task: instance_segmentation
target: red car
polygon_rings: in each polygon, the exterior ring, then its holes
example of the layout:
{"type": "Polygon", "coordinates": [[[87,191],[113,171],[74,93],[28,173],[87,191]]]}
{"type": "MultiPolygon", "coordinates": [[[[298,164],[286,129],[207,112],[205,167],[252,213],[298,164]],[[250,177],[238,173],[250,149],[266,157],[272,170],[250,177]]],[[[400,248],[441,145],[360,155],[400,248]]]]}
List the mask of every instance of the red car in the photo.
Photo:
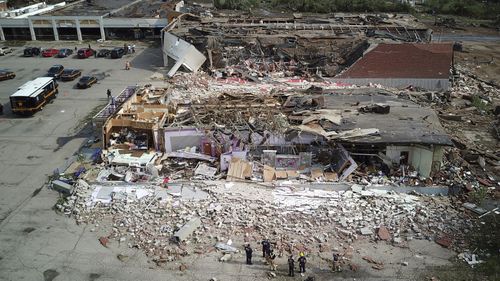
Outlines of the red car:
{"type": "Polygon", "coordinates": [[[87,48],[85,49],[79,49],[77,53],[79,59],[80,57],[81,59],[91,57],[94,53],[92,49],[87,48]]]}
{"type": "Polygon", "coordinates": [[[51,48],[50,49],[46,49],[42,51],[42,56],[45,57],[52,57],[58,54],[60,50],[51,48]]]}

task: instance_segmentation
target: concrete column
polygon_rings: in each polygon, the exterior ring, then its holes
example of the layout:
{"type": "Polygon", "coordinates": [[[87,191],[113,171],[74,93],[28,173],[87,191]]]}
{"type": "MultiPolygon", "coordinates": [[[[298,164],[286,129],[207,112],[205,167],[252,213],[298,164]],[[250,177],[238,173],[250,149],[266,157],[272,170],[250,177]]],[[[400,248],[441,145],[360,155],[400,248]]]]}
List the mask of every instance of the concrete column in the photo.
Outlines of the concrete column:
{"type": "Polygon", "coordinates": [[[101,38],[104,42],[106,39],[104,27],[103,19],[104,18],[100,17],[99,24],[101,36],[101,38]]]}
{"type": "Polygon", "coordinates": [[[3,30],[3,29],[0,25],[0,41],[5,41],[6,40],[5,37],[3,30]]]}
{"type": "Polygon", "coordinates": [[[28,18],[29,28],[31,36],[31,40],[34,41],[38,40],[36,39],[36,35],[33,24],[30,18],[28,18]]]}
{"type": "Polygon", "coordinates": [[[57,27],[56,20],[54,19],[52,19],[52,26],[53,30],[54,38],[55,41],[59,41],[59,37],[57,27]]]}
{"type": "Polygon", "coordinates": [[[83,41],[82,37],[82,33],[81,32],[79,19],[77,19],[75,20],[77,32],[78,41],[83,41]]]}

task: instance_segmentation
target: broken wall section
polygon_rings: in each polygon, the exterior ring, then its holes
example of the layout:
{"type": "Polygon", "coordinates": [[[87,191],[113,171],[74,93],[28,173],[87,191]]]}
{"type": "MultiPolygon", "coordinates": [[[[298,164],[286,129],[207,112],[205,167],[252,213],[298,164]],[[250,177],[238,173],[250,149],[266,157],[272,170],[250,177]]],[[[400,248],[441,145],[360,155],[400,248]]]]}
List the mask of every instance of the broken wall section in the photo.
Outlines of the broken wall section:
{"type": "Polygon", "coordinates": [[[202,66],[206,59],[206,57],[200,52],[191,44],[176,36],[168,32],[163,32],[163,48],[164,67],[169,67],[169,58],[175,60],[175,64],[172,66],[167,74],[168,77],[172,77],[177,71],[181,66],[183,66],[190,71],[195,72],[202,66]]]}

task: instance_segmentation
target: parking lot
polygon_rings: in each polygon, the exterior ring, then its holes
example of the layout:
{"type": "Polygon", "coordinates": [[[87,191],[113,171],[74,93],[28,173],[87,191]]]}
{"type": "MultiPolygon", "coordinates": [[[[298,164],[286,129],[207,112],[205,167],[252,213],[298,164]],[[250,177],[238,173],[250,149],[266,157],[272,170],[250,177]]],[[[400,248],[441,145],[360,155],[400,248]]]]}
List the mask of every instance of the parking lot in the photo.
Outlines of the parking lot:
{"type": "MultiPolygon", "coordinates": [[[[89,245],[81,239],[85,231],[69,219],[55,214],[52,207],[57,199],[57,194],[43,188],[48,176],[58,167],[63,166],[68,158],[75,153],[91,132],[87,131],[82,133],[81,129],[95,111],[107,103],[106,89],[110,89],[113,95],[117,94],[127,86],[148,83],[150,76],[161,69],[162,58],[160,49],[143,44],[136,43],[136,52],[120,59],[96,58],[79,59],[73,56],[65,58],[23,57],[23,46],[14,47],[14,52],[0,57],[0,69],[8,69],[16,73],[16,78],[0,82],[0,101],[4,106],[4,115],[0,116],[0,205],[0,280],[44,280],[46,268],[61,268],[65,266],[81,268],[83,273],[70,277],[62,275],[59,280],[86,280],[89,270],[95,272],[100,263],[96,255],[99,251],[88,251],[89,245]],[[100,80],[90,88],[81,90],[74,87],[78,80],[67,82],[59,82],[59,95],[54,101],[30,117],[22,117],[11,114],[9,96],[15,92],[18,87],[28,81],[46,74],[48,69],[55,64],[60,64],[67,68],[76,68],[81,70],[83,75],[94,75],[100,80]],[[132,69],[128,71],[124,70],[126,60],[131,61],[132,69]]],[[[81,48],[88,47],[88,43],[80,44],[69,42],[38,42],[29,46],[48,48],[81,48]]],[[[106,43],[105,49],[123,46],[123,42],[106,43]]],[[[73,274],[74,270],[68,269],[68,274],[73,274]]],[[[105,48],[96,45],[93,49],[105,48]]]]}
{"type": "MultiPolygon", "coordinates": [[[[91,75],[96,76],[99,82],[90,89],[78,90],[74,87],[78,80],[66,82],[59,82],[60,88],[60,94],[52,108],[47,107],[42,114],[38,113],[37,116],[44,115],[53,115],[55,107],[61,106],[67,101],[76,101],[81,102],[90,101],[105,100],[106,96],[106,89],[111,89],[113,93],[117,93],[126,86],[124,83],[134,83],[141,82],[153,73],[159,62],[161,63],[161,54],[159,49],[147,49],[146,51],[147,46],[143,45],[137,47],[136,53],[126,55],[120,59],[100,58],[91,57],[86,59],[78,59],[75,53],[68,57],[64,58],[36,56],[38,57],[23,57],[23,47],[14,47],[13,52],[4,56],[0,56],[0,69],[7,69],[16,73],[16,78],[0,82],[0,100],[4,106],[7,117],[10,115],[10,106],[8,97],[15,92],[17,88],[26,82],[40,76],[44,76],[52,65],[56,64],[60,64],[67,68],[72,68],[81,69],[82,75],[91,75]],[[130,61],[132,65],[132,69],[128,71],[124,70],[126,61],[130,61]]],[[[90,44],[81,44],[77,45],[70,43],[51,44],[47,43],[34,45],[29,45],[44,48],[86,48],[90,44]]],[[[105,46],[90,46],[95,49],[119,47],[123,46],[123,42],[118,42],[114,43],[110,43],[105,46]]],[[[71,107],[67,109],[71,112],[71,107]]]]}
{"type": "MultiPolygon", "coordinates": [[[[52,151],[61,147],[61,138],[66,138],[76,135],[81,123],[87,120],[90,114],[107,103],[106,92],[109,88],[114,96],[129,85],[144,84],[159,66],[155,65],[161,55],[160,50],[156,48],[149,48],[145,45],[140,45],[134,54],[126,55],[120,59],[96,58],[79,59],[74,55],[66,58],[46,57],[23,57],[24,47],[15,47],[12,53],[0,57],[0,68],[16,72],[16,78],[0,82],[0,101],[4,107],[4,115],[0,117],[0,138],[4,144],[0,149],[4,150],[1,154],[2,160],[0,164],[2,173],[0,183],[2,189],[13,185],[17,185],[22,181],[24,172],[28,175],[34,175],[35,165],[25,171],[12,164],[19,160],[24,166],[27,158],[33,160],[41,158],[39,149],[52,151]],[[17,88],[26,82],[46,74],[49,68],[55,64],[60,64],[67,68],[81,69],[82,75],[92,75],[97,77],[98,82],[88,89],[76,89],[77,80],[65,82],[59,81],[59,95],[53,102],[45,106],[43,110],[36,113],[31,117],[22,117],[12,114],[10,107],[9,96],[15,92],[17,88]],[[133,64],[131,70],[124,70],[126,60],[133,64]],[[16,179],[9,180],[10,176],[16,179]]],[[[0,204],[0,218],[4,218],[18,203],[26,195],[22,191],[18,196],[8,197],[3,195],[0,204]]],[[[88,47],[88,44],[75,45],[70,43],[57,45],[45,43],[36,45],[46,48],[61,48],[88,47]]],[[[117,42],[113,46],[123,46],[123,42],[117,42]]],[[[17,190],[24,187],[18,185],[17,190]]],[[[95,50],[102,47],[95,46],[95,50]]]]}

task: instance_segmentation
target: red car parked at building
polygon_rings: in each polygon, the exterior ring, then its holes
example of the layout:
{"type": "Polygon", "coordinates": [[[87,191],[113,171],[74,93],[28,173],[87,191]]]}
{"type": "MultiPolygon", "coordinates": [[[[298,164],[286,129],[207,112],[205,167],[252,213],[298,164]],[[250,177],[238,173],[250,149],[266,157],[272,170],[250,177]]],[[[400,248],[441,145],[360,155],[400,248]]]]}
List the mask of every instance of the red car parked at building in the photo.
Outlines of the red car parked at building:
{"type": "Polygon", "coordinates": [[[42,56],[45,57],[52,57],[58,54],[59,50],[57,49],[49,48],[51,49],[46,49],[42,51],[42,56]]]}
{"type": "Polygon", "coordinates": [[[78,57],[79,58],[83,59],[86,58],[91,57],[94,53],[92,49],[87,48],[85,49],[79,49],[77,53],[78,57]]]}

